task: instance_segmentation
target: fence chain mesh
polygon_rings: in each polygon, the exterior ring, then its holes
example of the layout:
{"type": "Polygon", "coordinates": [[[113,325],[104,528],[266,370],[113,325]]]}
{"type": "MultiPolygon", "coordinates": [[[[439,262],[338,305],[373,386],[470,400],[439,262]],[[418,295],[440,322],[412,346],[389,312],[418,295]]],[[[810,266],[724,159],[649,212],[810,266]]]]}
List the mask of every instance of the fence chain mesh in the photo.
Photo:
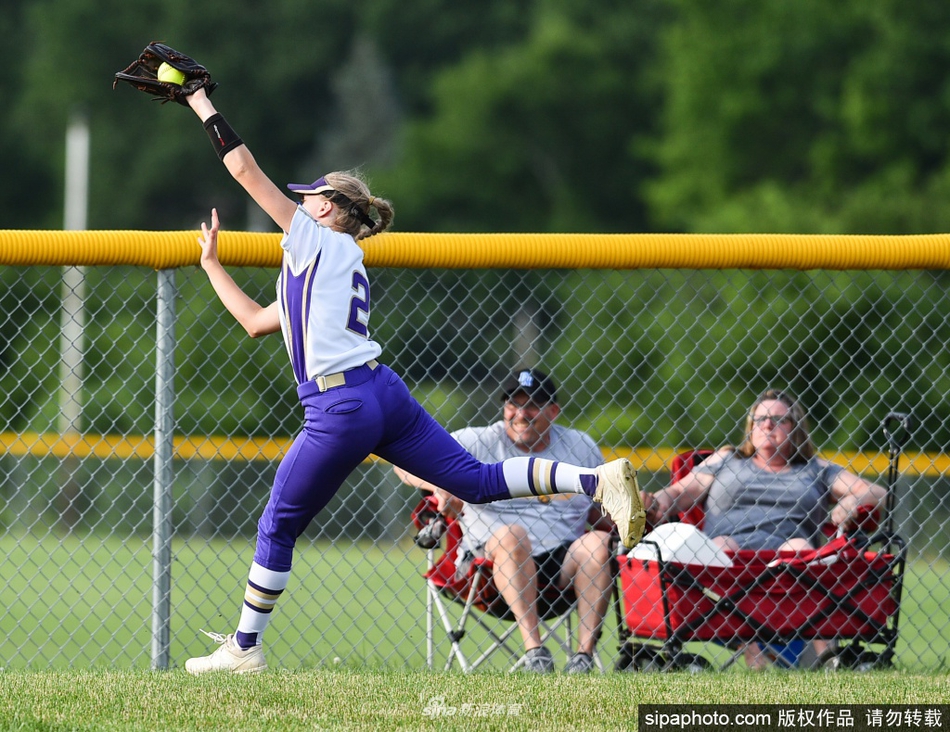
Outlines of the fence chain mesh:
{"type": "MultiPolygon", "coordinates": [[[[404,376],[415,397],[449,429],[495,421],[501,415],[497,384],[516,365],[536,366],[553,375],[560,388],[561,424],[585,431],[610,455],[629,455],[640,470],[641,486],[651,491],[668,484],[669,459],[679,449],[737,444],[751,400],[768,386],[789,389],[805,405],[820,454],[883,486],[889,482],[882,419],[892,410],[913,415],[914,423],[895,484],[894,528],[908,544],[896,664],[915,671],[942,665],[950,639],[947,470],[950,447],[950,309],[945,296],[947,273],[926,271],[566,270],[380,270],[374,271],[372,335],[384,346],[383,360],[404,376]]],[[[0,568],[5,597],[0,638],[0,665],[12,668],[87,667],[147,668],[150,664],[156,325],[155,271],[131,267],[90,267],[83,270],[81,293],[64,285],[63,270],[52,267],[4,267],[0,323],[3,390],[0,399],[0,521],[5,561],[0,568]],[[70,293],[80,296],[81,310],[66,308],[70,293]]],[[[230,632],[237,622],[256,529],[279,459],[302,420],[281,338],[249,339],[221,307],[200,270],[177,270],[170,666],[209,651],[200,629],[230,632]]],[[[332,664],[422,668],[426,665],[424,580],[425,552],[414,545],[410,514],[420,495],[397,480],[388,464],[371,458],[355,472],[298,543],[293,575],[266,635],[268,661],[274,667],[304,668],[332,664]]],[[[273,299],[273,270],[234,270],[235,276],[260,303],[273,299]]],[[[623,628],[609,615],[600,647],[609,660],[623,628]]]]}

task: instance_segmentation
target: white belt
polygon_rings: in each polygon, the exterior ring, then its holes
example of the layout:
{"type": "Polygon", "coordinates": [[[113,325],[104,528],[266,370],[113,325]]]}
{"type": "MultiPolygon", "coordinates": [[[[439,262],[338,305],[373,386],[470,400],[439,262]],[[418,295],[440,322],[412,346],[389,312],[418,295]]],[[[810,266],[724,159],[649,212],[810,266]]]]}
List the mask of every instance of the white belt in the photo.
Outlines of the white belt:
{"type": "MultiPolygon", "coordinates": [[[[320,393],[327,391],[328,389],[346,385],[346,371],[322,376],[317,376],[312,379],[316,384],[320,393]]],[[[377,360],[373,359],[364,364],[373,370],[379,365],[377,360]]]]}

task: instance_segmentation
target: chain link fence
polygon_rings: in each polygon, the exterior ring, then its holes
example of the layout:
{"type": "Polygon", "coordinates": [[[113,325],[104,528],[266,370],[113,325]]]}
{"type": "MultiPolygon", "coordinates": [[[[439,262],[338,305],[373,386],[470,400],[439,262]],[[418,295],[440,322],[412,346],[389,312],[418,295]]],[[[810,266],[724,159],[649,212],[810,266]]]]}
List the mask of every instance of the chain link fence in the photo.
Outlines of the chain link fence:
{"type": "MultiPolygon", "coordinates": [[[[219,304],[200,270],[185,268],[158,272],[139,267],[87,267],[64,279],[62,267],[2,267],[0,433],[0,516],[4,601],[0,621],[0,666],[15,668],[80,667],[176,667],[209,649],[198,629],[231,632],[237,621],[256,529],[279,458],[302,422],[281,338],[249,339],[219,304]],[[162,286],[171,296],[168,334],[157,332],[162,286]],[[155,610],[165,605],[166,630],[155,626],[155,610]],[[163,556],[168,560],[168,591],[160,585],[163,556]],[[168,417],[167,452],[157,430],[168,417]],[[169,516],[155,515],[165,495],[169,516]],[[163,387],[155,371],[172,374],[163,387]],[[171,533],[156,540],[157,525],[171,533]]],[[[498,383],[515,365],[537,366],[553,375],[561,389],[561,424],[587,431],[609,456],[628,455],[641,470],[641,487],[652,491],[667,484],[670,457],[679,449],[737,444],[751,400],[768,386],[790,389],[806,407],[821,455],[885,485],[888,446],[880,430],[883,417],[896,409],[915,420],[896,482],[895,528],[908,544],[896,664],[916,672],[943,666],[950,639],[950,546],[947,454],[950,450],[950,307],[945,296],[948,273],[941,271],[719,270],[529,270],[381,268],[373,271],[373,336],[384,345],[383,360],[403,375],[415,395],[449,430],[499,419],[498,383]]],[[[294,573],[266,636],[270,665],[295,669],[332,664],[425,668],[424,551],[414,546],[410,514],[420,495],[397,480],[389,465],[372,459],[359,468],[299,542],[294,573]]],[[[234,276],[260,303],[273,299],[273,269],[233,269],[234,276]]],[[[616,648],[618,624],[609,616],[600,648],[608,661],[616,648]]]]}

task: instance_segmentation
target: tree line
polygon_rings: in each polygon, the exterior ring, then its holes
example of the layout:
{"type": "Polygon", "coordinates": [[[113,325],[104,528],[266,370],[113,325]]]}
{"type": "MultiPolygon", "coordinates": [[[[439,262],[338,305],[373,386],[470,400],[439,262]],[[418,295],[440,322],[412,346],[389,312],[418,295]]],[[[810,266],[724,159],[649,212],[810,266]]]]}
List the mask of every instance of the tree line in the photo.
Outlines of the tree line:
{"type": "Polygon", "coordinates": [[[360,168],[397,208],[396,228],[406,231],[747,231],[849,233],[917,233],[948,230],[944,201],[950,182],[947,151],[950,5],[870,0],[759,3],[748,0],[456,0],[449,5],[431,0],[300,3],[145,1],[133,9],[113,0],[9,0],[0,27],[8,61],[0,86],[7,113],[0,117],[0,209],[5,229],[62,227],[64,136],[70,115],[86,114],[92,129],[90,229],[172,229],[193,228],[213,204],[220,208],[226,228],[246,229],[263,225],[209,150],[190,110],[153,104],[127,87],[112,91],[112,77],[154,39],[193,55],[221,82],[214,99],[276,182],[311,180],[328,169],[360,168]]]}

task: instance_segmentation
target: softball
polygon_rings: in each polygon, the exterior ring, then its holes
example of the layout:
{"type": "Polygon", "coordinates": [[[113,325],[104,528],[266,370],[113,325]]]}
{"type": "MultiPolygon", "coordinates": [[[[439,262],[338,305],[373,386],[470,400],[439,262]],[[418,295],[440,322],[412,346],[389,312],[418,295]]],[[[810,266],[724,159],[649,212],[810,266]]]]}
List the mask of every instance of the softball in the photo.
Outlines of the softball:
{"type": "Polygon", "coordinates": [[[163,62],[157,69],[157,80],[170,83],[181,86],[186,79],[184,74],[168,64],[163,62]]]}

